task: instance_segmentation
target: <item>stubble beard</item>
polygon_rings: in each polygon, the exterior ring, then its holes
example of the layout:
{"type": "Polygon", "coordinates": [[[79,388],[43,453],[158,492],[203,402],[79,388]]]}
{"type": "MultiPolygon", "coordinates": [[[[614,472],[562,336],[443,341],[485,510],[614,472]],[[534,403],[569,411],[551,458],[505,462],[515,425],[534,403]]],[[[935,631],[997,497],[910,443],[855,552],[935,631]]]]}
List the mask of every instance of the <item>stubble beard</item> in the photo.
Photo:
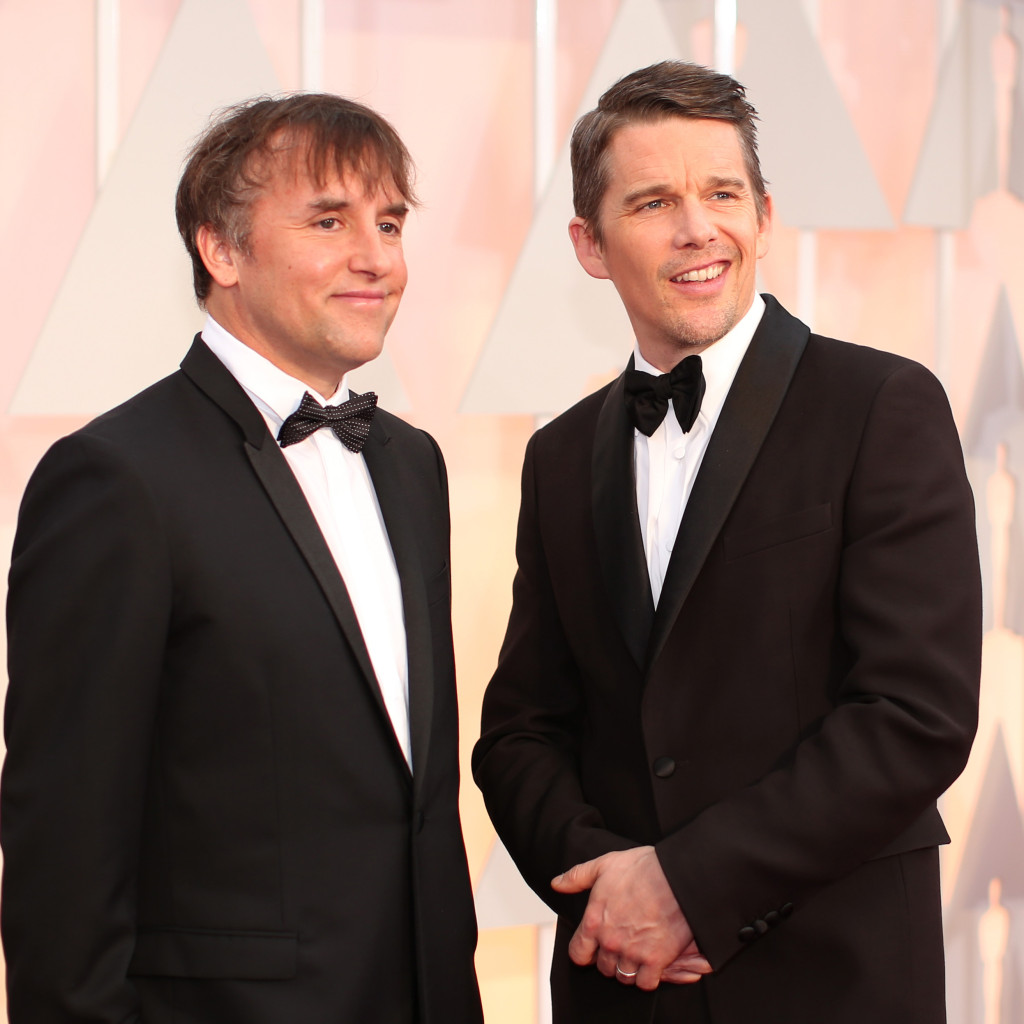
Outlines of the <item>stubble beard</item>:
{"type": "Polygon", "coordinates": [[[691,350],[707,347],[722,339],[740,320],[735,303],[730,303],[728,307],[715,310],[708,319],[698,316],[679,318],[673,326],[672,339],[675,346],[685,354],[690,354],[691,350]]]}

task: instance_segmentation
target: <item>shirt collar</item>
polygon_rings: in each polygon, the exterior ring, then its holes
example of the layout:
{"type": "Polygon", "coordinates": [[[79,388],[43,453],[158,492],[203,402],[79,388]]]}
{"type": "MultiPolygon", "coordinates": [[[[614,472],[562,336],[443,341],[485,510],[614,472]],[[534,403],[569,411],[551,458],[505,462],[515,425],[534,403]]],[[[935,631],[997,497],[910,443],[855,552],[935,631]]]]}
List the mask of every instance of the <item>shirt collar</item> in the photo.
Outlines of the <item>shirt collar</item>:
{"type": "Polygon", "coordinates": [[[336,405],[349,398],[349,390],[344,379],[331,399],[326,399],[313,388],[291,376],[235,337],[208,314],[201,333],[204,341],[231,373],[264,414],[270,416],[278,426],[299,407],[304,394],[308,391],[321,405],[336,405]]]}
{"type": "MultiPolygon", "coordinates": [[[[755,293],[751,308],[730,331],[700,354],[706,389],[698,420],[705,420],[710,427],[716,423],[739,366],[765,311],[765,303],[760,294],[755,293]]],[[[662,372],[644,359],[636,342],[634,348],[634,368],[656,376],[662,372]]]]}

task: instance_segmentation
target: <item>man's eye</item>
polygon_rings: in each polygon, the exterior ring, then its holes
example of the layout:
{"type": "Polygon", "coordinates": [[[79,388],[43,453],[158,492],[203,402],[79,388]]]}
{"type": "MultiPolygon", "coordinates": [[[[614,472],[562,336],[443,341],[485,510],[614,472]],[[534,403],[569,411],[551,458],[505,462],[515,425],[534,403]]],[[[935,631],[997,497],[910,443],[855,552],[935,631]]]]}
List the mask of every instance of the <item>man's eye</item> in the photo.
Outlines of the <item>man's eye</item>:
{"type": "Polygon", "coordinates": [[[728,192],[717,192],[712,195],[713,199],[727,200],[733,198],[733,194],[728,192]]]}
{"type": "Polygon", "coordinates": [[[393,222],[383,222],[378,226],[382,233],[396,235],[400,234],[400,226],[393,222]]]}
{"type": "Polygon", "coordinates": [[[331,217],[320,220],[317,225],[326,229],[330,229],[334,227],[337,223],[337,219],[332,217],[331,217]]]}
{"type": "Polygon", "coordinates": [[[648,202],[644,204],[644,209],[657,209],[662,207],[666,204],[663,200],[659,199],[655,199],[648,202]]]}

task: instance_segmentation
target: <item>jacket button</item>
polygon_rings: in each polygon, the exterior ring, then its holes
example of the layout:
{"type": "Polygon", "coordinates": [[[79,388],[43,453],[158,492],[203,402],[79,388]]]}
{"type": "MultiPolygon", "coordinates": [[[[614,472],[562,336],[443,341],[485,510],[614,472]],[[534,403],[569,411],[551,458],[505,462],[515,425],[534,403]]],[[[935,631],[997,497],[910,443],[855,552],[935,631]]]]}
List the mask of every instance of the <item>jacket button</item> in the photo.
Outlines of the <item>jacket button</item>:
{"type": "Polygon", "coordinates": [[[779,912],[774,910],[765,914],[764,921],[771,927],[777,926],[781,920],[781,916],[779,912]]]}
{"type": "Polygon", "coordinates": [[[764,920],[758,919],[754,923],[754,928],[759,935],[765,935],[769,930],[769,925],[764,920]]]}
{"type": "Polygon", "coordinates": [[[749,926],[745,926],[738,931],[738,937],[740,942],[747,943],[753,940],[757,934],[754,928],[749,926]]]}
{"type": "Polygon", "coordinates": [[[662,756],[655,759],[653,763],[653,771],[656,776],[660,778],[666,779],[672,776],[676,769],[676,762],[670,757],[666,756],[662,756]]]}
{"type": "Polygon", "coordinates": [[[784,919],[790,917],[793,912],[794,907],[792,903],[785,903],[780,909],[780,914],[784,919]]]}
{"type": "Polygon", "coordinates": [[[422,810],[418,810],[415,812],[413,825],[415,834],[421,833],[424,827],[425,821],[425,817],[422,810]]]}

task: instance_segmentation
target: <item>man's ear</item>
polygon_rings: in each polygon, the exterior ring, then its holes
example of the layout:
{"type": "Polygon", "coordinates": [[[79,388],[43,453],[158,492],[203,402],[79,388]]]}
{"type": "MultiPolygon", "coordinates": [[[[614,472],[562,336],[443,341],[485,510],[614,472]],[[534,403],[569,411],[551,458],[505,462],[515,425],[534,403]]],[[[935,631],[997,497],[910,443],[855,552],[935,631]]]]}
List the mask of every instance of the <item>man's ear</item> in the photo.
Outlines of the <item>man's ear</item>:
{"type": "Polygon", "coordinates": [[[196,247],[207,270],[216,284],[224,288],[232,287],[238,280],[238,273],[236,264],[238,252],[216,232],[212,225],[204,224],[197,230],[195,238],[196,247]]]}
{"type": "Polygon", "coordinates": [[[757,235],[756,255],[759,260],[768,252],[772,236],[774,217],[774,206],[771,194],[765,194],[765,213],[759,220],[757,235]]]}
{"type": "Polygon", "coordinates": [[[587,221],[579,217],[573,217],[569,223],[568,230],[578,261],[587,273],[598,279],[610,279],[610,275],[605,265],[600,244],[594,237],[592,230],[587,221]]]}

